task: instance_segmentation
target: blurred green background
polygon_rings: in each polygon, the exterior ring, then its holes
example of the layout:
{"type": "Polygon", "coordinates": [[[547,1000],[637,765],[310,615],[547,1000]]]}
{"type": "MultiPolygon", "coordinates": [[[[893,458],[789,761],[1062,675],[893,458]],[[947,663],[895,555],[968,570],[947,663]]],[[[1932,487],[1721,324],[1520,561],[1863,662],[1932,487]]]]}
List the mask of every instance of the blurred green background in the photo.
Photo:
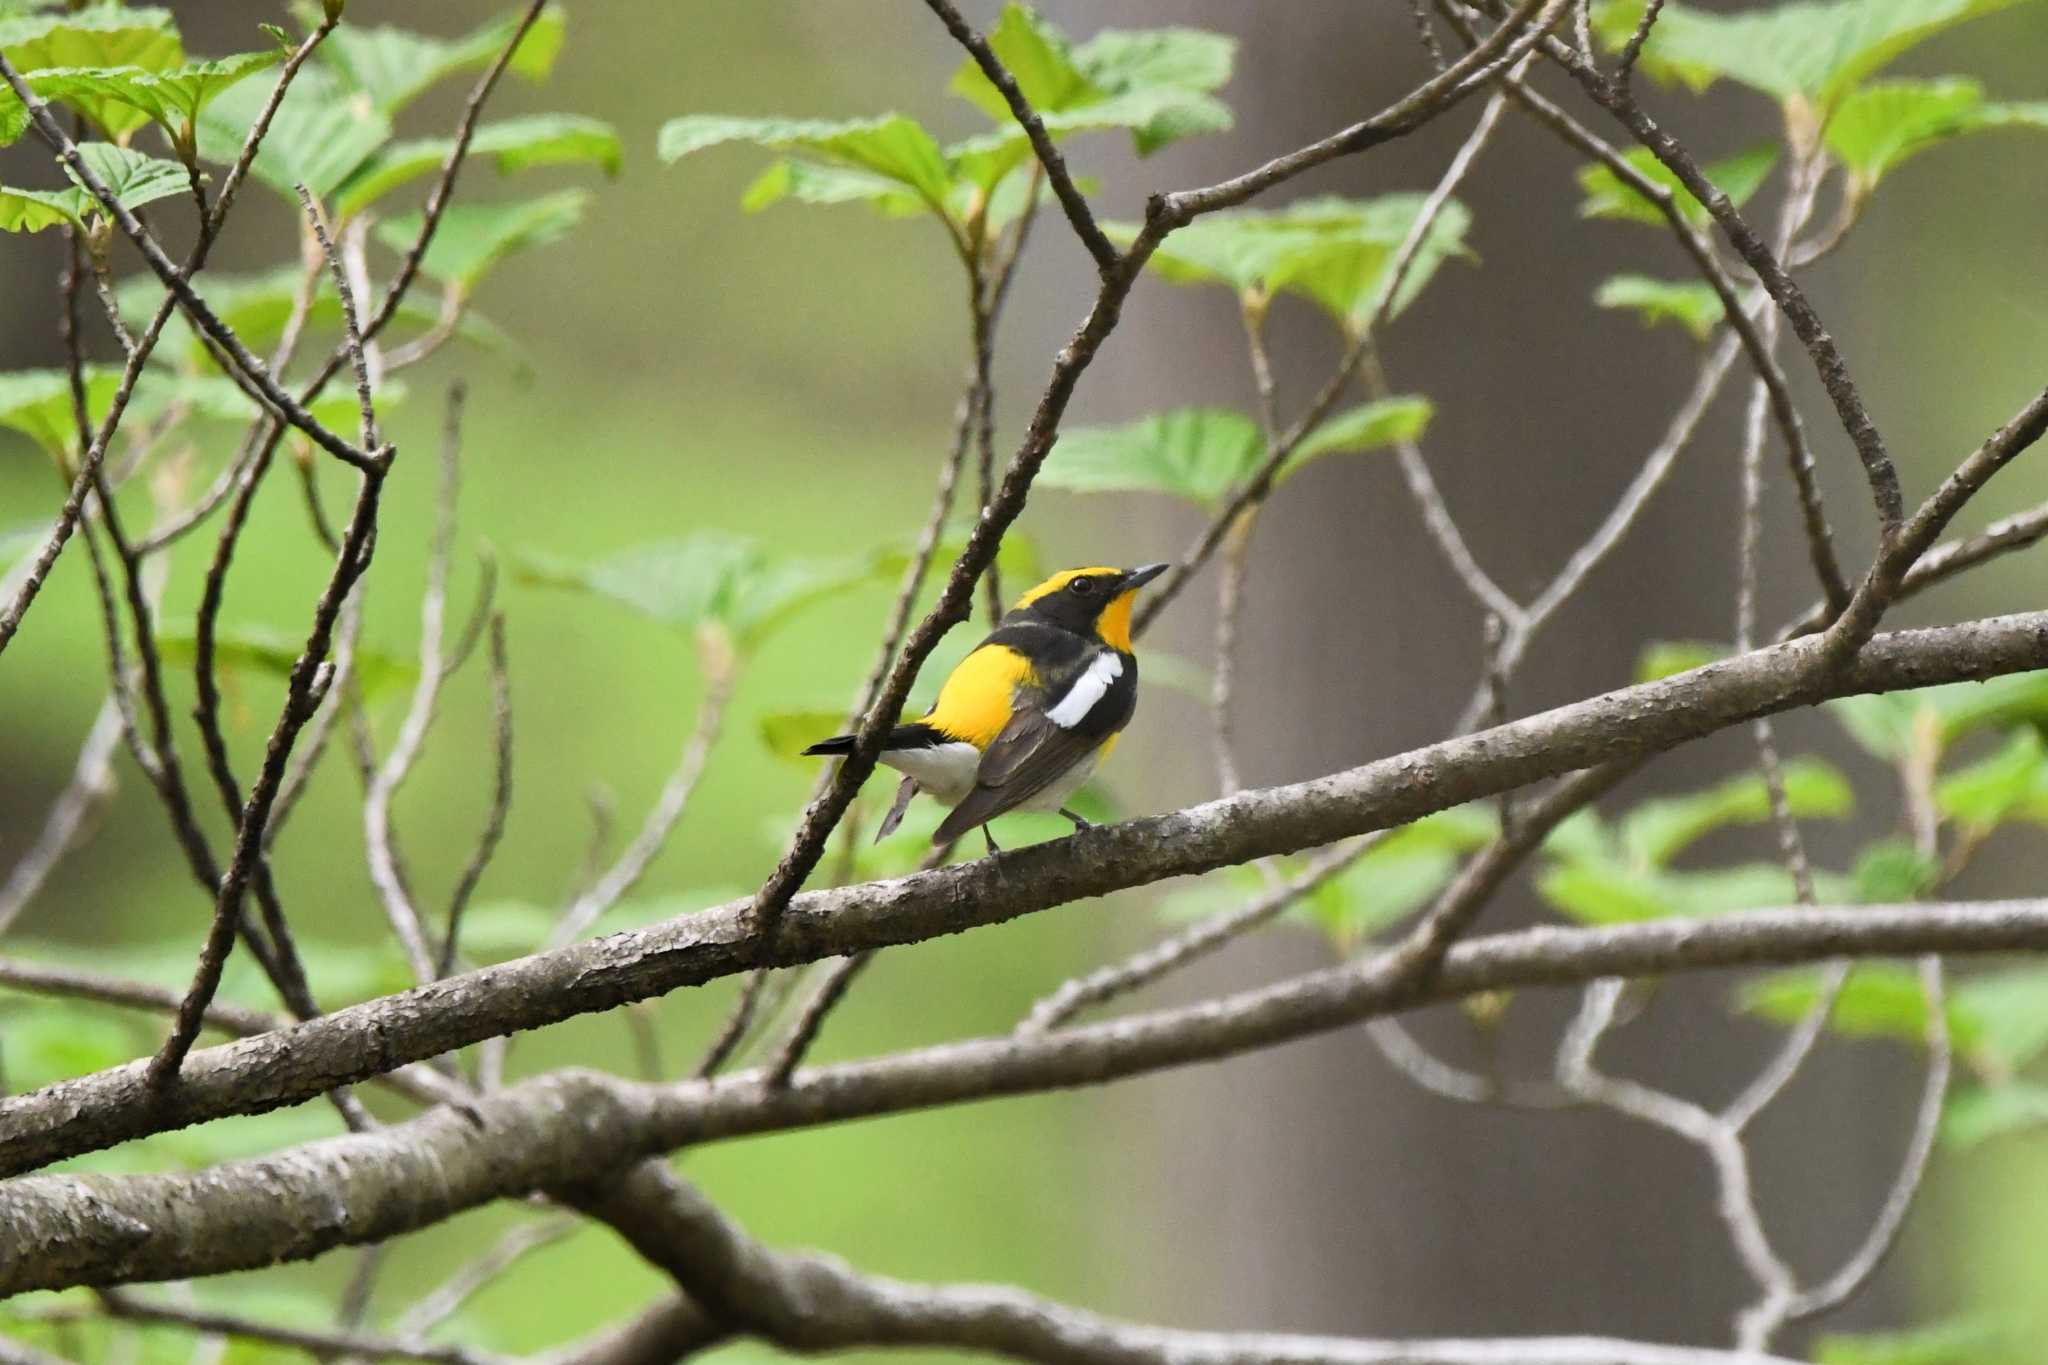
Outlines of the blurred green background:
{"type": "MultiPolygon", "coordinates": [[[[943,88],[959,57],[919,5],[571,5],[568,45],[545,88],[507,81],[493,112],[572,110],[614,123],[626,149],[616,180],[580,168],[525,172],[515,192],[590,184],[596,199],[572,238],[501,267],[475,301],[517,353],[451,348],[417,371],[387,425],[402,454],[379,541],[364,646],[404,657],[414,646],[444,386],[469,385],[457,607],[468,604],[478,544],[583,557],[708,527],[742,532],[803,555],[850,556],[916,531],[948,433],[966,351],[960,272],[937,228],[846,209],[737,209],[763,157],[733,149],[659,166],[655,129],[686,112],[844,117],[898,108],[955,137],[982,122],[943,88]]],[[[1597,1117],[1475,1114],[1416,1096],[1353,1035],[1097,1094],[1020,1099],[705,1148],[680,1163],[753,1233],[912,1279],[1002,1280],[1114,1314],[1198,1325],[1394,1334],[1596,1331],[1717,1340],[1741,1289],[1692,1153],[1597,1117]]],[[[1663,241],[1574,217],[1573,163],[1533,129],[1511,121],[1468,192],[1478,268],[1456,270],[1388,343],[1396,383],[1437,399],[1439,476],[1486,560],[1516,592],[1538,585],[1628,477],[1691,371],[1684,341],[1584,303],[1616,267],[1678,269],[1663,241]]],[[[1922,491],[2041,383],[2048,328],[2048,137],[1975,139],[1903,171],[1813,287],[1908,474],[1922,491]]],[[[1383,462],[1363,461],[1277,503],[1259,532],[1243,670],[1248,780],[1303,778],[1437,736],[1464,697],[1479,638],[1383,462]]],[[[690,640],[602,602],[507,584],[517,751],[513,818],[479,901],[554,905],[572,890],[599,789],[628,837],[676,759],[701,688],[690,640]]],[[[1120,138],[1083,144],[1106,216],[1135,217],[1146,191],[1209,181],[1352,120],[1408,87],[1419,68],[1402,9],[1294,0],[1283,23],[1255,22],[1245,6],[1157,2],[1045,7],[1067,29],[1192,22],[1240,37],[1236,131],[1135,162],[1120,138]]],[[[867,669],[890,591],[876,585],[808,611],[748,665],[708,777],[635,898],[720,899],[764,876],[815,775],[759,742],[763,715],[843,705],[867,669]]],[[[1531,657],[1518,710],[1621,683],[1646,639],[1726,636],[1732,574],[1735,403],[1730,402],[1627,548],[1531,657]]],[[[829,1059],[1002,1030],[1063,977],[1154,935],[1153,896],[1136,893],[881,956],[832,1020],[816,1056],[829,1059]]],[[[1828,1265],[1872,1213],[1908,1122],[1914,1058],[1880,1044],[1829,1057],[1764,1143],[1767,1193],[1802,1264],[1828,1265]]],[[[1942,1168],[1901,1266],[1844,1318],[1881,1327],[1966,1307],[2034,1313],[2048,1157],[2032,1137],[1942,1168]]],[[[6,945],[178,979],[207,907],[176,865],[161,814],[124,758],[121,797],[6,945]]],[[[103,656],[86,560],[69,553],[0,672],[0,861],[27,844],[99,704],[103,656]]],[[[344,764],[329,764],[279,853],[280,884],[329,1003],[391,985],[387,932],[363,868],[359,789],[344,764]]],[[[1178,402],[1250,402],[1229,301],[1144,283],[1074,405],[1077,420],[1120,421],[1178,402]]],[[[663,1281],[602,1230],[586,1229],[524,1263],[461,1316],[462,1337],[504,1351],[561,1343],[651,1303],[663,1281]]],[[[418,881],[436,898],[458,871],[486,807],[489,685],[476,665],[450,685],[434,739],[398,810],[418,881]]],[[[997,370],[1000,457],[1092,291],[1092,273],[1056,213],[1046,215],[1021,275],[997,370]]],[[[1020,523],[1047,566],[1170,558],[1200,523],[1159,499],[1042,493],[1020,523]]],[[[273,478],[260,497],[224,619],[294,629],[326,577],[289,478],[273,478]]],[[[1211,796],[1202,710],[1180,691],[1153,687],[1106,784],[1126,810],[1162,809],[1211,796]]],[[[2048,10],[2024,5],[1915,51],[1907,70],[1969,73],[2006,98],[2044,98],[2048,10]]],[[[1678,1080],[1740,1076],[1771,1036],[1724,1023],[1725,983],[1689,984],[1675,1016],[1626,1060],[1678,1080]]],[[[5,240],[0,362],[54,365],[55,234],[5,240]]],[[[481,1249],[523,1210],[470,1213],[395,1250],[382,1275],[374,1320],[481,1249]]],[[[114,1015],[76,1050],[19,1041],[48,1004],[0,999],[10,1089],[73,1073],[94,1048],[146,1051],[157,1024],[114,1015]]],[[[1424,135],[1303,181],[1303,193],[1425,189],[1470,123],[1462,114],[1424,135]]],[[[275,1145],[338,1128],[328,1108],[311,1106],[208,1140],[164,1139],[81,1164],[122,1170],[275,1145]]],[[[631,1031],[609,1015],[518,1040],[514,1074],[568,1064],[634,1069],[631,1031]]],[[[1801,361],[1793,368],[1853,563],[1868,543],[1860,480],[1801,361]]],[[[1900,613],[1924,621],[2038,605],[2033,561],[2022,557],[1900,613]]],[[[252,186],[215,262],[227,270],[286,260],[297,228],[284,201],[252,186]]],[[[670,1074],[693,1061],[732,1003],[723,985],[648,1006],[670,1074]]],[[[1658,96],[1710,154],[1772,134],[1759,103],[1721,90],[1705,102],[1658,96]]],[[[251,1309],[334,1293],[354,1254],[199,1287],[251,1309]]],[[[1286,931],[1159,994],[1174,999],[1322,960],[1319,940],[1286,931]]],[[[0,528],[42,516],[59,496],[44,458],[0,432],[0,528]]],[[[195,53],[241,50],[274,6],[173,5],[195,53]]],[[[1275,311],[1286,402],[1303,402],[1330,355],[1306,317],[1275,311]]],[[[246,770],[275,716],[274,679],[233,675],[228,716],[246,770]]],[[[461,32],[499,7],[351,2],[348,19],[461,32]]],[[[1808,596],[1789,514],[1774,523],[1767,620],[1808,596]]],[[[2039,849],[2017,840],[1973,873],[1973,895],[2038,887],[2039,849]]],[[[1206,586],[1182,600],[1160,643],[1205,663],[1206,586]]],[[[165,618],[190,618],[211,535],[176,552],[165,618]]],[[[2021,462],[1986,497],[1978,521],[2048,495],[2038,462],[2021,462]]],[[[409,109],[401,132],[440,133],[457,114],[460,80],[409,109]]],[[[469,168],[465,196],[512,193],[488,167],[469,168]]],[[[193,450],[197,479],[220,467],[230,434],[193,450]]],[[[0,157],[10,183],[40,169],[26,144],[0,157]]],[[[1697,759],[1715,773],[1743,762],[1733,743],[1697,759]]],[[[388,743],[403,695],[377,706],[388,743]]],[[[1837,742],[1793,725],[1796,748],[1837,742]]],[[[1521,892],[1497,923],[1533,913],[1521,892]]],[[[1531,1021],[1531,1056],[1555,1033],[1531,1021]]]]}

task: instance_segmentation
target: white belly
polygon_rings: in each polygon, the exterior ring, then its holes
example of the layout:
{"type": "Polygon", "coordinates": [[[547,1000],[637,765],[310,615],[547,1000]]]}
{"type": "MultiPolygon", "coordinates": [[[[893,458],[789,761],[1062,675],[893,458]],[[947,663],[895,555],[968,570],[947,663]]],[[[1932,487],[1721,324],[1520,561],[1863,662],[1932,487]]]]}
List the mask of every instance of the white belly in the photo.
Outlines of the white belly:
{"type": "MultiPolygon", "coordinates": [[[[921,788],[946,806],[956,805],[972,791],[982,755],[980,750],[966,742],[955,742],[924,748],[906,748],[883,753],[880,762],[917,780],[921,788]]],[[[1099,747],[1033,797],[1014,808],[1026,811],[1057,811],[1091,778],[1100,761],[1102,752],[1099,747]]]]}
{"type": "Polygon", "coordinates": [[[923,789],[948,806],[956,804],[972,791],[982,752],[970,743],[956,741],[929,747],[900,749],[881,754],[880,762],[915,779],[923,789]]]}

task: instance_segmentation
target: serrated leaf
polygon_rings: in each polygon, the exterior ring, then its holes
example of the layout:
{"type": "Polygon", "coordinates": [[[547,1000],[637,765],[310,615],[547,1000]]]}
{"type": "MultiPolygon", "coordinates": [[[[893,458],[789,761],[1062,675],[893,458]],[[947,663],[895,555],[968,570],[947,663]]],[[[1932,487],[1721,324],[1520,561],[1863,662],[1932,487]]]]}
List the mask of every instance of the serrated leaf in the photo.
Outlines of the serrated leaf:
{"type": "MultiPolygon", "coordinates": [[[[300,70],[274,116],[251,172],[297,207],[296,185],[303,182],[316,198],[326,199],[393,134],[390,120],[368,97],[352,94],[327,69],[309,65],[300,70]]],[[[199,155],[208,160],[229,165],[237,159],[247,134],[272,93],[265,83],[242,83],[223,92],[201,111],[197,125],[199,155]]]]}
{"type": "Polygon", "coordinates": [[[137,67],[55,68],[36,73],[28,82],[42,98],[57,100],[87,115],[113,137],[119,137],[146,122],[154,122],[175,138],[192,128],[201,110],[237,83],[284,60],[282,51],[270,50],[187,64],[161,73],[137,67]]]}
{"type": "MultiPolygon", "coordinates": [[[[187,169],[177,163],[156,158],[109,143],[91,142],[79,145],[80,156],[120,203],[131,210],[186,191],[189,185],[187,169]]],[[[45,191],[0,188],[0,230],[32,232],[68,223],[79,226],[104,215],[97,197],[76,182],[65,190],[45,191]]]]}
{"type": "MultiPolygon", "coordinates": [[[[492,159],[501,175],[539,166],[572,163],[592,164],[614,177],[621,167],[623,152],[617,131],[601,120],[573,114],[541,114],[480,125],[470,143],[469,156],[492,159]]],[[[430,138],[385,145],[360,166],[336,192],[335,211],[342,218],[351,217],[387,193],[417,179],[438,173],[455,146],[452,139],[430,138]]]]}
{"type": "MultiPolygon", "coordinates": [[[[1848,977],[1829,1018],[1829,1030],[1844,1037],[1860,1039],[1893,1039],[1920,1046],[1926,1039],[1928,1017],[1927,1002],[1916,970],[1890,962],[1859,964],[1848,977]]],[[[1782,1025],[1796,1026],[1820,999],[1823,970],[1801,968],[1771,973],[1737,988],[1737,1008],[1782,1025]]],[[[1950,1037],[1960,1052],[1972,1052],[1980,1043],[1983,1034],[1960,1000],[1960,992],[1951,992],[1947,1012],[1950,1037]]]]}
{"type": "Polygon", "coordinates": [[[1727,657],[1729,651],[1727,646],[1714,642],[1677,640],[1655,642],[1645,648],[1639,656],[1634,673],[1634,681],[1638,683],[1650,682],[1701,667],[1727,657]]]}
{"type": "Polygon", "coordinates": [[[1825,708],[1857,744],[1876,757],[1889,761],[1902,757],[1911,741],[1918,707],[1913,693],[1866,694],[1836,699],[1825,704],[1825,708]]]}
{"type": "Polygon", "coordinates": [[[2000,1137],[2021,1133],[2032,1133],[2048,1127],[2048,1085],[2014,1079],[1997,1084],[1973,1086],[1953,1095],[1944,1111],[1942,1137],[1959,1147],[1969,1148],[2000,1137]]]}
{"type": "Polygon", "coordinates": [[[1976,1037],[1970,1049],[1978,1066],[2000,1076],[2013,1076],[2048,1051],[2048,968],[2030,966],[1997,970],[1967,977],[1951,990],[1959,1008],[1970,1016],[1976,1037]]]}
{"type": "Polygon", "coordinates": [[[1301,443],[1277,475],[1276,484],[1293,476],[1308,462],[1330,454],[1367,452],[1420,438],[1434,415],[1434,405],[1425,397],[1408,395],[1367,402],[1334,414],[1316,427],[1301,443]]]}
{"type": "MultiPolygon", "coordinates": [[[[147,371],[137,386],[130,410],[136,419],[149,422],[175,405],[185,407],[190,418],[245,425],[265,411],[225,374],[206,372],[173,375],[154,370],[147,371]]],[[[314,417],[331,428],[347,429],[359,420],[359,399],[352,386],[332,385],[309,405],[314,417]]],[[[376,387],[375,398],[380,413],[402,404],[407,392],[403,381],[386,379],[376,387]]]]}
{"type": "MultiPolygon", "coordinates": [[[[18,72],[28,74],[31,87],[36,87],[32,73],[58,67],[110,68],[131,67],[157,72],[179,65],[185,55],[170,12],[160,8],[133,8],[110,2],[72,12],[0,16],[0,47],[18,72]]],[[[28,127],[28,111],[10,89],[0,85],[0,147],[16,141],[28,127]]],[[[147,120],[130,110],[112,115],[117,126],[107,129],[111,137],[130,131],[147,120]]]]}
{"type": "MultiPolygon", "coordinates": [[[[1196,91],[1171,89],[1141,89],[1113,95],[1077,107],[1040,114],[1041,123],[1057,142],[1070,134],[1125,129],[1130,129],[1141,154],[1184,137],[1227,130],[1233,121],[1229,108],[1213,97],[1196,91]]],[[[989,191],[1013,171],[1031,161],[1034,154],[1023,128],[1013,122],[946,147],[944,154],[955,180],[989,191]]]]}
{"type": "MultiPolygon", "coordinates": [[[[507,255],[559,241],[578,225],[592,196],[586,189],[567,189],[535,199],[494,203],[455,203],[444,212],[420,265],[424,273],[467,294],[507,255]]],[[[378,224],[376,237],[395,251],[406,252],[417,237],[423,222],[422,214],[413,213],[378,224]]]]}
{"type": "MultiPolygon", "coordinates": [[[[1755,825],[1772,818],[1767,788],[1762,775],[1751,773],[1687,795],[1641,801],[1619,823],[1620,839],[1628,857],[1643,868],[1662,868],[1692,843],[1717,829],[1732,825],[1755,825]]],[[[1785,796],[1791,813],[1799,818],[1840,817],[1852,811],[1854,796],[1849,783],[1836,769],[1817,759],[1801,758],[1783,764],[1785,796]]]]}
{"type": "MultiPolygon", "coordinates": [[[[242,275],[208,273],[207,301],[214,311],[252,350],[263,351],[275,343],[289,319],[304,276],[298,267],[286,266],[262,274],[242,275]]],[[[116,287],[116,298],[124,317],[138,327],[160,306],[165,291],[153,275],[137,274],[116,287]]],[[[178,356],[188,369],[214,371],[212,357],[201,338],[175,312],[166,326],[166,339],[159,344],[158,355],[178,356]]],[[[308,326],[340,330],[343,312],[330,273],[321,269],[307,318],[308,326]]],[[[505,349],[513,344],[500,329],[466,307],[456,327],[456,336],[486,348],[505,349]]],[[[440,304],[409,293],[395,314],[398,322],[424,330],[440,325],[440,304]]],[[[390,390],[389,384],[379,391],[381,397],[390,390]]]]}
{"type": "Polygon", "coordinates": [[[669,165],[692,153],[728,143],[739,142],[780,151],[800,149],[839,165],[867,171],[907,187],[935,211],[943,212],[952,183],[944,154],[932,136],[917,122],[897,113],[876,118],[835,122],[697,115],[672,119],[660,129],[657,152],[669,165]]]}
{"type": "MultiPolygon", "coordinates": [[[[1009,71],[1029,104],[1041,114],[1059,111],[1100,98],[1103,93],[1086,77],[1076,63],[1065,35],[1030,8],[1013,0],[1005,5],[996,24],[986,35],[991,50],[1009,71]]],[[[950,80],[948,90],[970,102],[992,119],[1005,122],[1013,117],[1006,101],[970,56],[950,80]]]]}
{"type": "Polygon", "coordinates": [[[800,609],[872,580],[872,566],[804,559],[778,554],[747,538],[716,531],[636,547],[584,565],[549,556],[526,555],[517,568],[525,581],[589,592],[617,601],[666,624],[692,630],[719,626],[742,648],[750,648],[800,609]]]}
{"type": "MultiPolygon", "coordinates": [[[[303,636],[266,626],[238,625],[217,629],[214,656],[218,667],[232,672],[257,673],[280,679],[288,677],[305,643],[303,636]]],[[[416,661],[359,646],[354,653],[353,672],[367,699],[375,700],[393,691],[410,687],[417,678],[416,661]]],[[[164,662],[180,667],[192,665],[196,658],[197,637],[191,622],[173,622],[159,629],[158,646],[164,662]]]]}
{"type": "MultiPolygon", "coordinates": [[[[367,27],[344,23],[331,34],[321,53],[321,59],[350,90],[361,94],[384,116],[394,115],[430,87],[449,76],[491,65],[510,40],[519,17],[515,14],[497,18],[459,39],[444,39],[387,26],[367,27]]],[[[565,15],[559,6],[551,5],[538,16],[509,61],[508,69],[530,82],[544,80],[551,71],[565,37],[565,15]]]]}
{"type": "MultiPolygon", "coordinates": [[[[45,369],[0,373],[0,425],[22,432],[55,458],[65,458],[76,448],[78,435],[68,374],[63,370],[45,369]]],[[[119,372],[109,367],[90,365],[83,367],[89,417],[95,425],[106,415],[119,381],[119,372]]]]}
{"type": "MultiPolygon", "coordinates": [[[[1205,216],[1165,239],[1147,266],[1173,283],[1223,283],[1240,294],[1291,293],[1312,300],[1347,328],[1362,324],[1373,314],[1390,282],[1395,258],[1427,202],[1421,194],[1393,194],[1366,201],[1317,197],[1274,211],[1243,211],[1205,216]]],[[[1414,301],[1444,261],[1465,251],[1463,240],[1470,223],[1470,213],[1454,200],[1443,204],[1396,291],[1391,312],[1396,315],[1414,301]]],[[[1128,242],[1138,230],[1130,224],[1108,225],[1111,235],[1128,242]]]]}
{"type": "MultiPolygon", "coordinates": [[[[1040,472],[1039,485],[1076,491],[1146,491],[1167,493],[1210,505],[1218,504],[1245,481],[1265,459],[1266,440],[1254,420],[1230,409],[1178,409],[1114,427],[1082,427],[1063,432],[1040,472]]],[[[1278,474],[1284,480],[1309,461],[1333,454],[1373,450],[1420,434],[1434,410],[1426,398],[1402,396],[1356,406],[1332,417],[1302,442],[1278,474]]]]}
{"type": "MultiPolygon", "coordinates": [[[[1666,3],[1642,53],[1642,69],[1656,79],[1681,82],[1700,92],[1724,77],[1774,97],[1780,102],[1802,99],[1824,115],[1852,87],[1919,43],[1966,20],[2006,8],[2018,0],[1809,0],[1728,14],[1716,13],[1678,3],[1666,3]]],[[[1625,42],[1643,8],[1643,0],[1614,0],[1597,8],[1595,33],[1611,51],[1625,42]]]]}
{"type": "Polygon", "coordinates": [[[1160,491],[1211,505],[1223,499],[1258,464],[1264,453],[1264,438],[1257,424],[1245,414],[1229,409],[1179,409],[1115,427],[1080,427],[1063,432],[1040,470],[1038,486],[1076,491],[1160,491]]]}
{"type": "Polygon", "coordinates": [[[1825,145],[1862,189],[1874,187],[1888,172],[1928,146],[1970,130],[1983,106],[1983,91],[1975,81],[1949,78],[1929,80],[1895,80],[1868,84],[1846,94],[1827,123],[1825,145]]]}
{"type": "MultiPolygon", "coordinates": [[[[1596,163],[1582,168],[1577,179],[1585,196],[1579,209],[1581,217],[1617,219],[1661,226],[1667,221],[1660,209],[1606,166],[1596,163]]],[[[1779,146],[1768,142],[1702,167],[1709,181],[1739,207],[1763,185],[1779,158],[1779,146]]],[[[1636,148],[1625,155],[1627,162],[1647,179],[1673,192],[1681,217],[1695,228],[1704,226],[1712,215],[1647,148],[1636,148]]]]}
{"type": "Polygon", "coordinates": [[[1091,83],[1108,92],[1121,93],[1138,89],[1169,88],[1211,93],[1230,81],[1237,47],[1235,38],[1205,30],[1171,27],[1145,30],[1104,30],[1073,51],[1073,61],[1091,83]]]}
{"type": "Polygon", "coordinates": [[[1609,278],[1595,291],[1595,305],[1609,309],[1625,309],[1636,313],[1647,327],[1670,321],[1680,325],[1697,340],[1704,342],[1726,314],[1721,299],[1708,284],[1697,281],[1669,281],[1627,273],[1609,278]]]}
{"type": "Polygon", "coordinates": [[[773,163],[742,193],[741,208],[748,213],[758,212],[786,198],[814,205],[830,205],[865,202],[889,217],[911,217],[929,211],[928,204],[900,182],[866,170],[784,158],[773,163]]]}
{"type": "Polygon", "coordinates": [[[1945,817],[1984,832],[2002,822],[2025,803],[2038,802],[2048,791],[2048,754],[2038,733],[2031,728],[2017,730],[1997,752],[1947,775],[1935,787],[1936,808],[1945,817]]]}
{"type": "Polygon", "coordinates": [[[1929,891],[1938,883],[1942,870],[1939,861],[1922,853],[1910,843],[1901,839],[1885,839],[1868,846],[1859,856],[1850,876],[1853,897],[1860,903],[1887,904],[1913,900],[1929,891]]]}

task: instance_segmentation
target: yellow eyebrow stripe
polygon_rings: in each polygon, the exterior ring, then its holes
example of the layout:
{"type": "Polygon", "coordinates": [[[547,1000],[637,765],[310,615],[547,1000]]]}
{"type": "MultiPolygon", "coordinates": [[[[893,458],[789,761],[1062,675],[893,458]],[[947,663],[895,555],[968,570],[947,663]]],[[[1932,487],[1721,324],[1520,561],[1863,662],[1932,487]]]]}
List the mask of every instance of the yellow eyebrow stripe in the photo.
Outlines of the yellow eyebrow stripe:
{"type": "Polygon", "coordinates": [[[1029,659],[1007,645],[985,644],[966,656],[945,681],[933,709],[920,719],[952,737],[985,749],[999,735],[1012,717],[1014,693],[1021,686],[1036,685],[1037,679],[1029,659]]]}

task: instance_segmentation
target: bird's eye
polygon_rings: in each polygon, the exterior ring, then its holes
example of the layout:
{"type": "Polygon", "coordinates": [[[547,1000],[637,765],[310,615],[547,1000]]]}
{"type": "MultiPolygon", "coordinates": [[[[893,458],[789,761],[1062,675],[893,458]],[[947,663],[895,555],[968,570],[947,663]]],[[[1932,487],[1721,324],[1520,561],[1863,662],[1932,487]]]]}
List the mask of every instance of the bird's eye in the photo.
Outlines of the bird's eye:
{"type": "Polygon", "coordinates": [[[1094,580],[1087,578],[1076,578],[1069,583],[1069,591],[1078,596],[1085,597],[1092,596],[1097,588],[1094,580]]]}

